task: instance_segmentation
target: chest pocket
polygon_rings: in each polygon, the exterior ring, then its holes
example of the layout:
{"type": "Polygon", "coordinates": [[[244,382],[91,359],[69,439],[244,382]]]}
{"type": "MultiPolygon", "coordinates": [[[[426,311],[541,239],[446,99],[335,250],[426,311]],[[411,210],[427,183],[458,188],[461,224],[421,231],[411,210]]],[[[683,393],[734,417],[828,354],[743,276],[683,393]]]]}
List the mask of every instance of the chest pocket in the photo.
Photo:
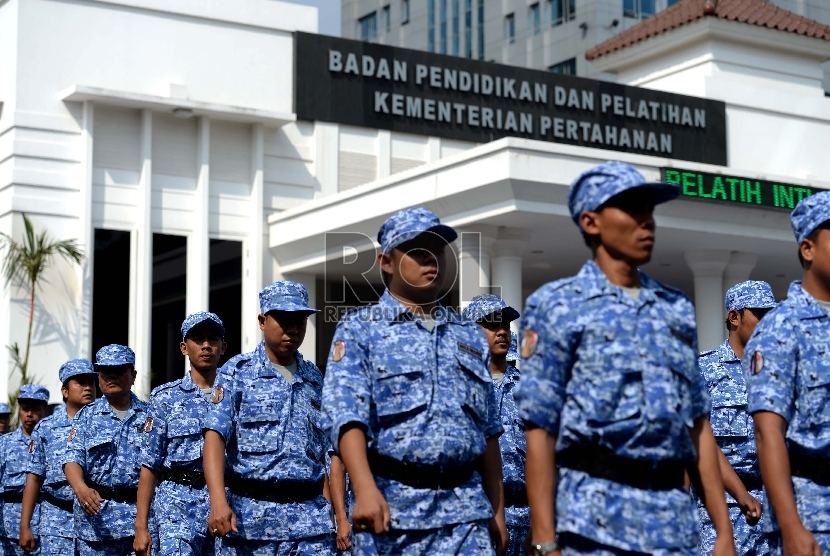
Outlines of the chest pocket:
{"type": "Polygon", "coordinates": [[[578,364],[574,369],[574,378],[567,383],[566,395],[576,401],[588,421],[595,424],[603,424],[623,421],[637,416],[641,411],[644,395],[641,362],[636,349],[636,345],[628,339],[622,340],[615,338],[614,331],[601,331],[587,332],[578,352],[578,364]]]}
{"type": "Polygon", "coordinates": [[[716,382],[711,386],[712,409],[710,416],[710,423],[715,437],[747,437],[749,433],[749,416],[747,412],[747,399],[746,388],[742,380],[737,380],[725,372],[716,377],[716,382]]]}
{"type": "Polygon", "coordinates": [[[243,453],[262,453],[282,450],[283,438],[283,433],[280,422],[281,412],[280,404],[272,400],[259,400],[255,398],[243,398],[240,406],[237,429],[237,440],[238,450],[243,453]]]}
{"type": "Polygon", "coordinates": [[[799,403],[799,412],[806,416],[806,420],[810,427],[818,427],[830,422],[830,362],[828,358],[830,354],[826,352],[821,356],[813,358],[801,358],[800,377],[804,387],[800,392],[801,396],[799,403]]]}
{"type": "Polygon", "coordinates": [[[462,378],[461,384],[462,394],[459,399],[463,400],[463,407],[472,414],[477,421],[481,423],[486,421],[488,414],[488,404],[493,387],[491,378],[480,374],[483,364],[482,360],[464,352],[457,352],[456,357],[462,378]]]}
{"type": "Polygon", "coordinates": [[[84,470],[89,474],[94,473],[110,472],[114,463],[115,449],[115,445],[110,438],[95,437],[88,440],[86,450],[86,461],[87,469],[84,470]]]}
{"type": "Polygon", "coordinates": [[[393,356],[386,355],[379,360],[375,369],[374,396],[377,414],[380,419],[400,416],[421,411],[426,407],[429,393],[431,389],[427,376],[423,369],[427,362],[419,362],[412,356],[393,356]]]}
{"type": "Polygon", "coordinates": [[[202,446],[201,425],[198,418],[186,418],[174,417],[168,426],[168,442],[167,457],[170,462],[183,463],[191,462],[199,459],[202,455],[202,446]]]}

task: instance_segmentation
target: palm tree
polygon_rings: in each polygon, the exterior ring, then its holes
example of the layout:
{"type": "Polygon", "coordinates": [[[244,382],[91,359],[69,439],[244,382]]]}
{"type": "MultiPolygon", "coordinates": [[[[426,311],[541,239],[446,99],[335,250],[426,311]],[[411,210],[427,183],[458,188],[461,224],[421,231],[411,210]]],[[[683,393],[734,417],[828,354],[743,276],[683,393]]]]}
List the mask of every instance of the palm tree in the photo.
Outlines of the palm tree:
{"type": "MultiPolygon", "coordinates": [[[[22,242],[15,241],[10,235],[0,232],[0,250],[6,250],[2,263],[2,270],[8,284],[13,283],[28,291],[30,299],[28,321],[28,329],[25,350],[22,354],[17,342],[7,348],[10,352],[15,369],[19,370],[21,375],[20,384],[32,383],[33,378],[28,372],[28,368],[34,319],[36,291],[45,280],[43,276],[45,272],[51,265],[56,256],[72,263],[80,265],[85,257],[75,239],[53,241],[45,231],[36,234],[29,218],[23,213],[25,235],[22,242]]],[[[16,403],[17,394],[11,397],[12,404],[16,403]]]]}

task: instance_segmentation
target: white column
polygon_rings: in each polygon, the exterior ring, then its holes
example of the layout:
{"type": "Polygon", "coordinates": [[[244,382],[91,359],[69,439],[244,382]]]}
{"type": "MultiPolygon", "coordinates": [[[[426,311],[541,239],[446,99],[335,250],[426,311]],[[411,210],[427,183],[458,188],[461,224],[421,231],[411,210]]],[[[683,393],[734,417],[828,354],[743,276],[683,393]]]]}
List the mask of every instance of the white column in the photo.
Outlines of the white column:
{"type": "Polygon", "coordinates": [[[490,254],[497,235],[497,227],[488,225],[479,225],[457,229],[459,236],[454,245],[458,259],[458,280],[460,296],[459,306],[463,310],[474,296],[490,292],[491,275],[490,254]]]}
{"type": "Polygon", "coordinates": [[[134,390],[137,396],[143,399],[148,399],[151,391],[150,346],[150,337],[152,302],[152,235],[151,216],[152,176],[152,112],[148,109],[144,109],[141,116],[141,128],[140,147],[141,169],[136,217],[136,227],[131,234],[130,308],[128,337],[130,345],[136,354],[136,368],[138,373],[134,390]]]}
{"type": "MultiPolygon", "coordinates": [[[[317,346],[317,333],[318,325],[317,320],[323,318],[322,313],[318,315],[311,315],[308,320],[306,335],[300,350],[304,358],[316,364],[317,346]]],[[[316,306],[316,276],[312,274],[307,274],[293,273],[285,277],[286,279],[301,283],[305,286],[308,291],[309,297],[309,307],[317,309],[323,308],[316,306]]]]}
{"type": "MultiPolygon", "coordinates": [[[[491,250],[491,292],[501,296],[507,304],[520,312],[523,311],[524,301],[522,297],[522,256],[530,234],[527,230],[516,228],[508,228],[500,227],[498,236],[491,250]]],[[[511,330],[518,333],[519,321],[514,321],[511,325],[511,330]]]]}
{"type": "Polygon", "coordinates": [[[257,319],[259,312],[258,294],[263,287],[264,257],[271,257],[270,253],[265,250],[263,198],[264,162],[264,129],[262,124],[253,124],[252,129],[252,154],[251,167],[252,184],[249,203],[252,220],[248,237],[243,241],[244,263],[242,285],[242,351],[252,351],[260,341],[261,335],[257,319]]]}
{"type": "Polygon", "coordinates": [[[731,255],[730,251],[720,250],[691,250],[684,254],[686,262],[693,272],[695,289],[694,296],[696,319],[698,335],[698,347],[700,351],[715,349],[726,337],[724,322],[725,315],[723,301],[724,297],[723,284],[724,271],[729,263],[731,255]]]}
{"type": "Polygon", "coordinates": [[[429,137],[427,144],[427,157],[428,162],[433,162],[439,160],[441,157],[441,139],[438,137],[429,137]]]}
{"type": "Polygon", "coordinates": [[[315,156],[314,168],[317,185],[316,197],[325,196],[337,193],[338,189],[339,138],[339,125],[323,122],[314,122],[315,136],[315,156]]]}
{"type": "Polygon", "coordinates": [[[732,251],[729,262],[725,270],[723,280],[723,287],[724,295],[729,288],[741,282],[748,280],[752,271],[756,265],[758,260],[758,255],[751,253],[732,251]]]}
{"type": "Polygon", "coordinates": [[[86,256],[85,264],[76,267],[81,288],[78,303],[80,322],[80,338],[78,357],[90,359],[94,356],[91,352],[93,270],[94,266],[94,231],[91,220],[92,193],[94,106],[91,101],[84,101],[83,106],[81,133],[81,162],[80,166],[81,178],[81,210],[78,216],[79,220],[79,236],[82,250],[86,256]]]}
{"type": "Polygon", "coordinates": [[[377,162],[378,166],[377,171],[377,175],[379,179],[387,177],[391,174],[391,132],[388,130],[378,130],[378,157],[377,162]]]}
{"type": "Polygon", "coordinates": [[[193,225],[191,233],[187,237],[186,314],[208,310],[209,294],[209,272],[210,264],[209,260],[210,248],[208,228],[209,224],[210,135],[210,121],[208,117],[203,116],[198,119],[197,162],[198,179],[193,201],[193,225]]]}

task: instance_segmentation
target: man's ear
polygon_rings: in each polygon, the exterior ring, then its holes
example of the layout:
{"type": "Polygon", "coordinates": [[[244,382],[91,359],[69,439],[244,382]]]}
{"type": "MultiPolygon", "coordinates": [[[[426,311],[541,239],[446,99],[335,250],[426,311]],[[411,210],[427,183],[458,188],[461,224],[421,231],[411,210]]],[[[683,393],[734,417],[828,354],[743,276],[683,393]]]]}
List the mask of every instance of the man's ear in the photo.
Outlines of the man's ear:
{"type": "Polygon", "coordinates": [[[391,253],[381,253],[377,255],[377,260],[381,270],[383,272],[390,275],[394,274],[394,260],[391,253]]]}
{"type": "Polygon", "coordinates": [[[579,221],[580,227],[584,234],[591,236],[600,234],[599,212],[585,211],[580,214],[579,221]]]}
{"type": "Polygon", "coordinates": [[[816,246],[814,241],[808,237],[802,240],[799,245],[799,250],[803,261],[812,263],[814,257],[815,251],[816,246]]]}
{"type": "Polygon", "coordinates": [[[741,320],[741,316],[739,311],[735,310],[730,310],[728,313],[727,318],[729,322],[730,326],[737,328],[740,324],[741,320]]]}

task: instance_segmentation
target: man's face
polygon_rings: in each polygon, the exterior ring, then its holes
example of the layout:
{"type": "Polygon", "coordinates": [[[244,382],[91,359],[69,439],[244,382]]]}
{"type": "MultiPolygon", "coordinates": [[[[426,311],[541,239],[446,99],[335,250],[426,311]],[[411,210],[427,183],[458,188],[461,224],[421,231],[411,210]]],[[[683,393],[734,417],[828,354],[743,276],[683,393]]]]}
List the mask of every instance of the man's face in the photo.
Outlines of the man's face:
{"type": "Polygon", "coordinates": [[[110,366],[101,366],[97,367],[99,383],[99,387],[105,396],[117,395],[129,393],[134,382],[137,374],[133,366],[128,365],[110,366]]]}
{"type": "Polygon", "coordinates": [[[427,232],[419,235],[395,248],[388,254],[379,254],[379,260],[382,271],[391,275],[389,286],[391,291],[407,299],[423,303],[437,301],[439,294],[444,282],[446,267],[446,259],[445,252],[447,244],[442,237],[433,233],[427,232]]]}
{"type": "Polygon", "coordinates": [[[655,205],[652,193],[646,189],[636,188],[622,193],[612,198],[595,212],[584,212],[580,218],[580,224],[585,233],[596,238],[612,258],[625,261],[635,267],[645,264],[650,260],[655,240],[655,225],[653,215],[655,205]]]}
{"type": "Polygon", "coordinates": [[[260,328],[263,332],[265,342],[276,355],[286,357],[295,354],[304,340],[307,328],[308,314],[303,311],[271,311],[264,315],[259,315],[260,328]]]}
{"type": "Polygon", "coordinates": [[[45,416],[46,410],[46,403],[38,400],[19,400],[19,419],[24,431],[28,435],[30,436],[36,424],[45,416]]]}
{"type": "Polygon", "coordinates": [[[180,343],[180,349],[182,354],[187,356],[193,368],[200,371],[206,371],[215,370],[218,364],[220,358],[224,353],[227,347],[218,329],[212,326],[195,326],[188,334],[185,340],[180,343]]]}
{"type": "Polygon", "coordinates": [[[511,338],[509,322],[502,321],[501,312],[489,315],[487,319],[477,322],[482,328],[488,341],[491,356],[501,357],[505,357],[509,350],[511,338]]]}
{"type": "Polygon", "coordinates": [[[92,374],[81,374],[68,379],[65,386],[62,389],[62,393],[68,403],[80,406],[86,405],[95,400],[96,391],[95,388],[96,375],[92,374]]]}
{"type": "Polygon", "coordinates": [[[799,246],[802,257],[805,262],[809,263],[809,272],[826,285],[830,285],[830,230],[821,228],[813,235],[814,239],[807,238],[802,241],[799,246]]]}
{"type": "Polygon", "coordinates": [[[731,325],[735,327],[738,338],[741,346],[745,347],[760,320],[771,309],[746,309],[741,312],[734,310],[729,312],[728,317],[731,325]]]}
{"type": "Polygon", "coordinates": [[[10,414],[6,413],[7,414],[0,414],[0,434],[5,434],[9,432],[10,424],[10,414]]]}

